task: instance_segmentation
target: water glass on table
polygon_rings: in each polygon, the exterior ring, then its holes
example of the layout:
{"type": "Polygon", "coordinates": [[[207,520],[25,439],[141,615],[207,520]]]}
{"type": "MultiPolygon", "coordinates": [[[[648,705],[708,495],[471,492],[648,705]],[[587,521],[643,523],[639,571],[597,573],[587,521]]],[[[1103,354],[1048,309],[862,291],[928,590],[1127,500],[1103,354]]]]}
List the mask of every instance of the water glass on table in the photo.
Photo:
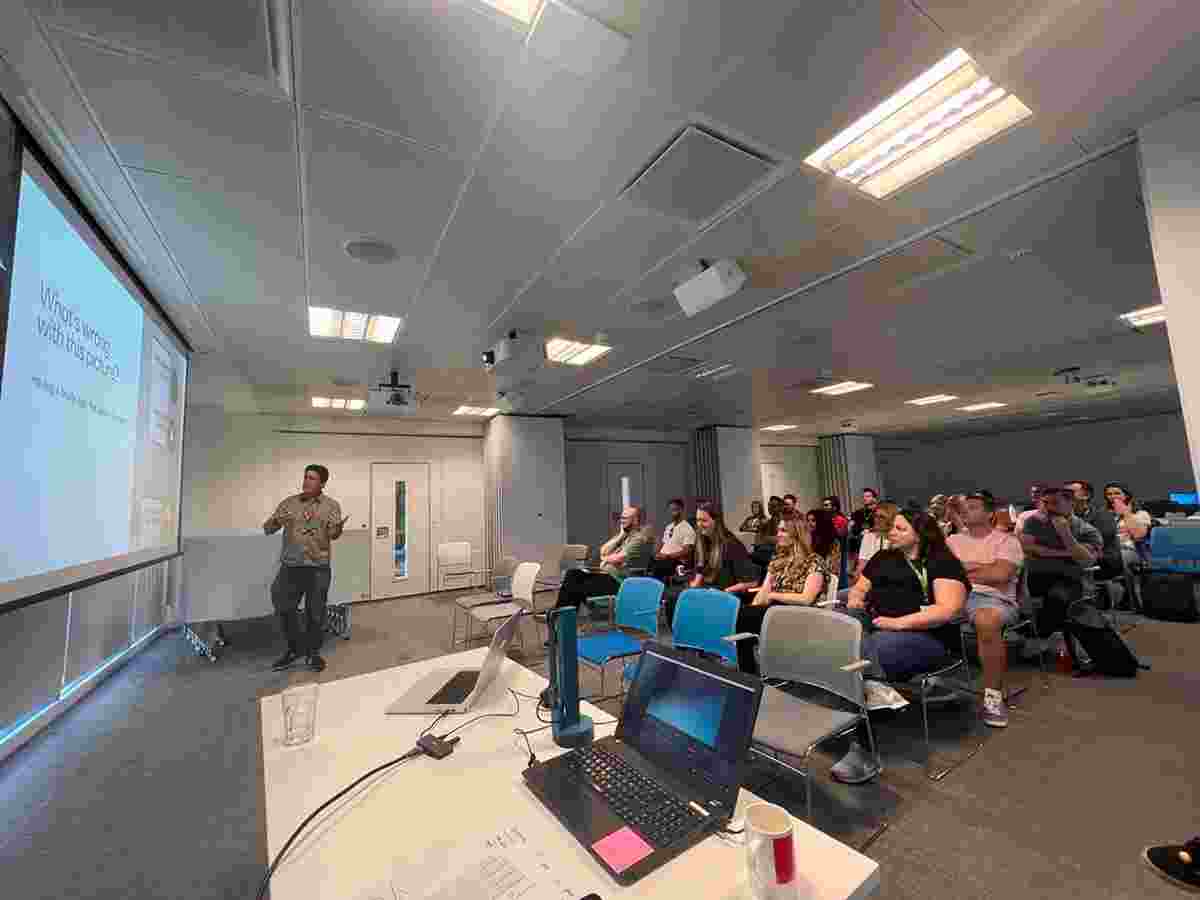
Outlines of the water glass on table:
{"type": "Polygon", "coordinates": [[[315,723],[319,690],[319,685],[316,681],[295,684],[285,689],[282,694],[282,704],[284,724],[283,745],[288,746],[297,746],[310,742],[315,734],[315,723]]]}

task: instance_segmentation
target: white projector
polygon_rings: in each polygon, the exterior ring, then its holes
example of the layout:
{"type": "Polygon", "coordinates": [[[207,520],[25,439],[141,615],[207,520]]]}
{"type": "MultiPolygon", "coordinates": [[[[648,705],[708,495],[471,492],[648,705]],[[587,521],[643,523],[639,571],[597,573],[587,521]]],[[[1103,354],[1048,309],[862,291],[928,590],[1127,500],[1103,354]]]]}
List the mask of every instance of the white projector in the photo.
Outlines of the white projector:
{"type": "Polygon", "coordinates": [[[747,277],[734,260],[724,259],[707,266],[700,273],[674,288],[674,295],[686,315],[691,317],[736,293],[744,284],[747,277]]]}

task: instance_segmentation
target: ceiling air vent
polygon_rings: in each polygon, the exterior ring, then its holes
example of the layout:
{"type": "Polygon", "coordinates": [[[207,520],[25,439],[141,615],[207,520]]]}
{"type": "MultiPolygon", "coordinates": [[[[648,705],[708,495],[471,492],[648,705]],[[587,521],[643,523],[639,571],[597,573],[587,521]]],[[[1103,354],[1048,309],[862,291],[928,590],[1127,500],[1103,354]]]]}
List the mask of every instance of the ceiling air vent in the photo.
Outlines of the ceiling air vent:
{"type": "Polygon", "coordinates": [[[622,195],[638,206],[670,217],[698,225],[711,219],[771,170],[773,162],[725,139],[693,126],[688,126],[628,185],[622,195]]]}

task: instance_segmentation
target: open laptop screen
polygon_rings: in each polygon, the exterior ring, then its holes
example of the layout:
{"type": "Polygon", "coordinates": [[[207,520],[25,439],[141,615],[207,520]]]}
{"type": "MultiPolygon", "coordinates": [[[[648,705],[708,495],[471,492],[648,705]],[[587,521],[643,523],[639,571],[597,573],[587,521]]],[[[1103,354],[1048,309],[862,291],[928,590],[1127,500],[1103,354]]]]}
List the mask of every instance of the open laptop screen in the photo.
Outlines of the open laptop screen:
{"type": "Polygon", "coordinates": [[[662,765],[726,790],[737,789],[756,714],[758,691],[742,682],[746,676],[705,663],[678,658],[669,651],[646,648],[624,704],[619,737],[662,765]]]}

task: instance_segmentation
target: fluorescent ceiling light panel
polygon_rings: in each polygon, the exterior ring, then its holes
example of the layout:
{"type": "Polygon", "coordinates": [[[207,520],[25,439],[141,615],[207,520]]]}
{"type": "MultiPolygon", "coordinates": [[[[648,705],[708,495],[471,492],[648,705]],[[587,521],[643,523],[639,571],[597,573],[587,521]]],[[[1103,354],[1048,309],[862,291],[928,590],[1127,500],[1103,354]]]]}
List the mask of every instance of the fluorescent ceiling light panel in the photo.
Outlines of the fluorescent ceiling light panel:
{"type": "Polygon", "coordinates": [[[610,351],[610,346],[598,344],[591,344],[560,338],[554,338],[547,341],[545,345],[546,357],[550,362],[581,366],[592,362],[610,351]]]}
{"type": "Polygon", "coordinates": [[[309,307],[309,322],[310,334],[315,337],[324,337],[331,338],[340,336],[342,324],[342,315],[341,311],[329,308],[319,307],[309,307]]]}
{"type": "Polygon", "coordinates": [[[330,402],[330,407],[334,409],[345,409],[347,404],[346,398],[332,398],[330,402]]]}
{"type": "Polygon", "coordinates": [[[799,426],[792,424],[777,424],[770,426],[766,426],[761,429],[762,431],[775,432],[781,432],[795,429],[799,426]]]}
{"type": "Polygon", "coordinates": [[[806,163],[852,183],[875,198],[883,198],[1033,115],[1020,100],[995,84],[979,70],[966,52],[959,48],[806,158],[806,163]]]}
{"type": "Polygon", "coordinates": [[[387,344],[392,343],[403,322],[403,318],[379,315],[371,315],[366,331],[366,340],[373,342],[387,344]]]}
{"type": "Polygon", "coordinates": [[[922,406],[947,402],[958,399],[958,395],[937,394],[906,401],[907,405],[913,405],[922,406]]]}
{"type": "Polygon", "coordinates": [[[543,0],[482,0],[485,5],[526,25],[531,24],[543,0]]]}
{"type": "Polygon", "coordinates": [[[875,386],[871,383],[851,381],[846,381],[813,390],[810,393],[828,396],[837,396],[867,389],[873,388],[875,386]]]}
{"type": "Polygon", "coordinates": [[[348,401],[347,409],[353,411],[359,411],[364,409],[366,401],[361,398],[353,398],[348,401]]]}
{"type": "Polygon", "coordinates": [[[983,402],[958,408],[961,411],[974,412],[1000,408],[1008,405],[1000,402],[983,402]]]}
{"type": "Polygon", "coordinates": [[[1135,328],[1155,324],[1166,320],[1165,307],[1162,303],[1156,305],[1135,310],[1121,315],[1120,319],[1130,326],[1135,328]]]}
{"type": "Polygon", "coordinates": [[[315,408],[328,408],[330,405],[330,398],[326,397],[315,396],[311,398],[311,405],[315,408]]]}
{"type": "Polygon", "coordinates": [[[368,314],[359,312],[348,312],[343,313],[342,327],[340,337],[349,340],[361,340],[365,337],[368,318],[368,314]]]}
{"type": "Polygon", "coordinates": [[[486,408],[462,405],[457,408],[452,415],[487,416],[495,416],[500,410],[497,408],[486,408]]]}

